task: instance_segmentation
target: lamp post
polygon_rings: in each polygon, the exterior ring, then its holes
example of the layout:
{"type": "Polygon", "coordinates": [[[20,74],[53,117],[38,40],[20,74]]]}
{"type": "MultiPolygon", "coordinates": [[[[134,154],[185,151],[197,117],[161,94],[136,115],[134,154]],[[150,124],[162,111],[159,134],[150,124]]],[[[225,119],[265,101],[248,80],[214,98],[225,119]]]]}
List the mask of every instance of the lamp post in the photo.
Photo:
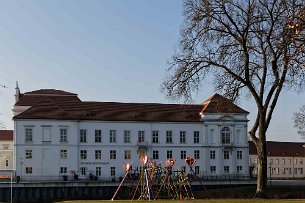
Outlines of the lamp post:
{"type": "Polygon", "coordinates": [[[11,171],[11,175],[10,180],[11,181],[10,184],[10,203],[14,202],[13,201],[13,183],[12,185],[13,179],[13,171],[11,171]]]}
{"type": "Polygon", "coordinates": [[[23,162],[23,158],[20,158],[20,180],[21,182],[22,172],[22,168],[23,162]]]}
{"type": "Polygon", "coordinates": [[[270,185],[272,185],[271,178],[272,180],[272,175],[271,177],[272,171],[272,161],[270,161],[269,164],[269,175],[270,185]]]}

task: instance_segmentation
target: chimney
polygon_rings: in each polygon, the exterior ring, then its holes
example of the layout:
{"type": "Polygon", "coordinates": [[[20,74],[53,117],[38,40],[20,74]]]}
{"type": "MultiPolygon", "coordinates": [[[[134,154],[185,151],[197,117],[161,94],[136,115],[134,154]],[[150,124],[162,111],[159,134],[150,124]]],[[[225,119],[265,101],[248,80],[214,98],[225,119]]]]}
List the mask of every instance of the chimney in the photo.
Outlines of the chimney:
{"type": "Polygon", "coordinates": [[[15,96],[14,94],[15,100],[15,104],[19,101],[20,97],[20,90],[18,85],[18,81],[16,81],[15,96]]]}

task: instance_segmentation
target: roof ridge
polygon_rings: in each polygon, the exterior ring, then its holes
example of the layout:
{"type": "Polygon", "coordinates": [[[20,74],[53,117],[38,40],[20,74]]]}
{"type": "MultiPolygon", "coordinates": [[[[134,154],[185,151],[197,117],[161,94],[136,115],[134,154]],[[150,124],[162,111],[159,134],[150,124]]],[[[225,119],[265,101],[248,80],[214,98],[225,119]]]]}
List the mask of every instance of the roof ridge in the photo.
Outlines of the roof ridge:
{"type": "Polygon", "coordinates": [[[68,96],[77,95],[77,94],[58,89],[53,89],[49,88],[51,89],[41,89],[28,92],[23,93],[23,94],[30,95],[63,95],[68,96]],[[52,93],[46,91],[56,91],[52,93]]]}
{"type": "Polygon", "coordinates": [[[165,105],[182,106],[202,106],[202,104],[183,104],[171,103],[173,104],[169,103],[158,103],[150,102],[152,103],[148,102],[147,103],[137,102],[123,102],[107,101],[103,102],[99,101],[82,101],[82,103],[106,103],[123,104],[135,104],[152,105],[165,105]]]}
{"type": "Polygon", "coordinates": [[[26,113],[36,107],[37,107],[36,105],[40,103],[42,101],[46,99],[48,99],[48,101],[54,105],[60,109],[58,110],[60,110],[70,115],[71,115],[70,113],[56,103],[50,98],[49,99],[48,95],[45,96],[40,99],[29,108],[21,113],[13,117],[16,117],[25,113],[26,113]]]}

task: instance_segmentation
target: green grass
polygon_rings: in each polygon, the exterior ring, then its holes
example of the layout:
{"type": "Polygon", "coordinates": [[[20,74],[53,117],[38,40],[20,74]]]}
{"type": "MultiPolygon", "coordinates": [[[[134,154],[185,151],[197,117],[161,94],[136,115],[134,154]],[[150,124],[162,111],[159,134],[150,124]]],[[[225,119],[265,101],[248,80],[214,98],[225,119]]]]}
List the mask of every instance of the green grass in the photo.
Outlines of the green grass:
{"type": "MultiPolygon", "coordinates": [[[[183,201],[165,200],[155,200],[150,202],[157,203],[169,203],[173,202],[178,203],[261,203],[259,202],[266,203],[300,203],[304,202],[305,203],[305,199],[287,199],[283,200],[275,199],[271,200],[249,199],[216,199],[212,200],[210,199],[207,199],[203,200],[187,200],[183,201]]],[[[69,201],[57,202],[60,203],[124,203],[131,202],[130,200],[120,200],[116,201],[104,200],[77,200],[73,201],[69,201]]],[[[140,203],[146,203],[150,201],[136,201],[138,200],[132,202],[140,203]]]]}
{"type": "MultiPolygon", "coordinates": [[[[214,189],[209,189],[205,191],[203,190],[194,192],[195,200],[185,200],[181,201],[175,200],[154,200],[150,202],[157,203],[169,203],[173,202],[178,203],[240,203],[258,203],[262,202],[271,203],[299,203],[305,202],[305,186],[272,186],[268,187],[267,193],[268,199],[253,199],[256,190],[256,186],[249,187],[232,188],[214,189]]],[[[127,203],[132,201],[130,200],[117,200],[113,201],[107,200],[72,200],[68,201],[57,201],[63,203],[127,203]]],[[[132,202],[141,203],[145,202],[146,203],[150,201],[141,201],[135,200],[132,202]]]]}

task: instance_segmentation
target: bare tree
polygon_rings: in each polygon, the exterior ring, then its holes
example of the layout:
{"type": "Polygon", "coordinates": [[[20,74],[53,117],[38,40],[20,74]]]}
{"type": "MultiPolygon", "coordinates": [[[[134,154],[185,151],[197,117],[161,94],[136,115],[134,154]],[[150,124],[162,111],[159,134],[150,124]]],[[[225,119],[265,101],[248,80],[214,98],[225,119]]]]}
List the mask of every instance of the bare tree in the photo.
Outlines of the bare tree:
{"type": "Polygon", "coordinates": [[[172,57],[169,63],[168,74],[161,88],[169,98],[190,100],[193,92],[199,90],[202,82],[209,77],[213,77],[215,88],[230,99],[235,100],[242,96],[249,96],[254,99],[257,109],[256,119],[248,134],[256,146],[258,154],[258,173],[256,197],[261,198],[266,198],[267,175],[266,132],[268,128],[276,105],[281,92],[286,89],[299,91],[303,89],[305,80],[305,46],[304,15],[305,11],[304,0],[184,0],[184,20],[181,27],[181,39],[179,43],[179,48],[172,57]]]}
{"type": "Polygon", "coordinates": [[[4,130],[5,129],[5,125],[1,120],[0,122],[0,130],[4,130]]]}
{"type": "Polygon", "coordinates": [[[305,105],[303,106],[299,109],[299,112],[295,112],[293,115],[293,117],[294,127],[298,129],[298,131],[297,131],[299,135],[303,138],[305,138],[305,105]]]}

